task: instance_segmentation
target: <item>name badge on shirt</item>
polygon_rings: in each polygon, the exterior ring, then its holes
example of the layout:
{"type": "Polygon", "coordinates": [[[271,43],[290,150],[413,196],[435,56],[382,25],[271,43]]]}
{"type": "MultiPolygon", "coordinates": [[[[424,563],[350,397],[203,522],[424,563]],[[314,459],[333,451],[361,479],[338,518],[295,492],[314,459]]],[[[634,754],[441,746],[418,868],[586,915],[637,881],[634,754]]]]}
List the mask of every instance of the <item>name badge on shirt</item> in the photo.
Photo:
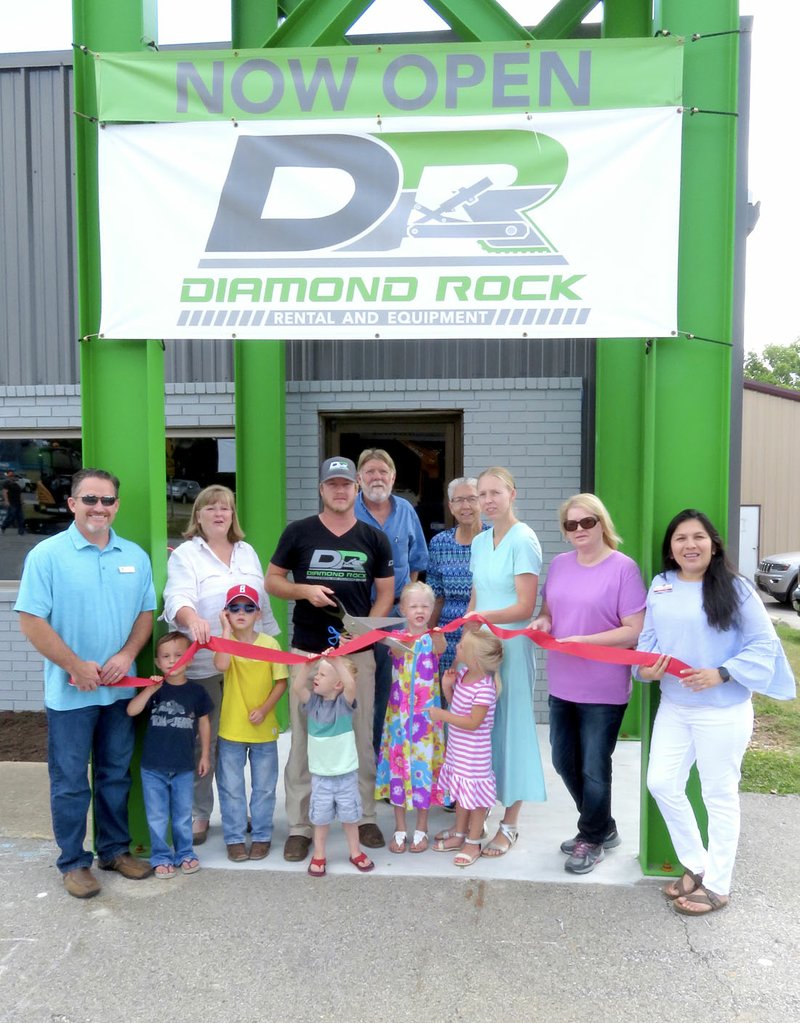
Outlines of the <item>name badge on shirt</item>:
{"type": "Polygon", "coordinates": [[[118,569],[119,573],[126,574],[132,574],[136,572],[135,566],[121,565],[118,569]]]}
{"type": "Polygon", "coordinates": [[[663,584],[653,588],[653,593],[656,594],[667,593],[672,592],[673,588],[672,584],[663,584]]]}

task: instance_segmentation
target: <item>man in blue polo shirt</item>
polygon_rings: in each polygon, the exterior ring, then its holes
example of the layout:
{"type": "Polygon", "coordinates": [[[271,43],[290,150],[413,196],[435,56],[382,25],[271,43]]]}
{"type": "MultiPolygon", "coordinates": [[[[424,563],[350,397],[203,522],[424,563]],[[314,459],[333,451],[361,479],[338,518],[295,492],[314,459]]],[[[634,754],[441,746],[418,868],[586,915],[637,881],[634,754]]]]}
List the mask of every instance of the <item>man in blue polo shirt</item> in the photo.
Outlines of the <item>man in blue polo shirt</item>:
{"type": "Polygon", "coordinates": [[[127,809],[135,725],[125,711],[135,689],[110,686],[135,672],[134,659],[150,637],[156,602],[149,559],[140,547],[117,536],[111,527],[119,506],[119,479],[102,469],[83,469],[74,475],[68,505],[75,519],[67,530],[41,542],[26,557],[16,606],[23,634],[44,657],[45,703],[48,722],[48,759],[53,827],[60,854],[57,863],[69,895],[85,899],[100,892],[100,885],[90,869],[94,856],[83,848],[91,793],[88,777],[90,756],[94,765],[94,816],[99,867],[138,881],[153,872],[148,862],[131,856],[127,809]]]}
{"type": "MultiPolygon", "coordinates": [[[[410,581],[415,581],[428,565],[428,551],[420,521],[412,505],[404,499],[393,495],[392,491],[396,478],[395,462],[384,449],[372,448],[363,450],[358,460],[358,480],[361,490],[356,500],[354,511],[358,519],[384,532],[390,541],[394,560],[395,612],[402,588],[410,581]]],[[[378,644],[375,649],[376,666],[373,741],[376,759],[379,755],[382,732],[391,686],[391,662],[388,648],[378,644]]]]}

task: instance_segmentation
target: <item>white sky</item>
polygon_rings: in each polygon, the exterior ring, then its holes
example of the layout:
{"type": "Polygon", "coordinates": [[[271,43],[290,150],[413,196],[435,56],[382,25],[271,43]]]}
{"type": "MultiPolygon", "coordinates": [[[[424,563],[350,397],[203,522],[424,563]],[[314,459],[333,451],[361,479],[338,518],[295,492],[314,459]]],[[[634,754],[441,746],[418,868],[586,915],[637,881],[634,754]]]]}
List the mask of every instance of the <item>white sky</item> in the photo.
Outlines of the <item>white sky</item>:
{"type": "MultiPolygon", "coordinates": [[[[797,255],[794,244],[800,230],[800,191],[797,186],[796,154],[787,133],[796,133],[796,115],[789,103],[794,94],[792,67],[796,64],[800,21],[800,4],[795,0],[740,0],[741,14],[754,14],[749,170],[751,198],[762,203],[760,220],[748,243],[745,327],[745,350],[759,350],[769,343],[788,344],[800,336],[800,312],[795,301],[797,255]]],[[[69,48],[72,42],[71,0],[0,0],[0,21],[4,53],[69,48]]],[[[230,40],[230,4],[225,0],[159,0],[159,42],[163,44],[230,40]]],[[[423,30],[441,27],[441,20],[420,0],[376,0],[358,25],[363,32],[377,32],[401,25],[404,30],[423,30]]],[[[536,22],[553,4],[547,0],[499,0],[522,23],[536,22]]]]}

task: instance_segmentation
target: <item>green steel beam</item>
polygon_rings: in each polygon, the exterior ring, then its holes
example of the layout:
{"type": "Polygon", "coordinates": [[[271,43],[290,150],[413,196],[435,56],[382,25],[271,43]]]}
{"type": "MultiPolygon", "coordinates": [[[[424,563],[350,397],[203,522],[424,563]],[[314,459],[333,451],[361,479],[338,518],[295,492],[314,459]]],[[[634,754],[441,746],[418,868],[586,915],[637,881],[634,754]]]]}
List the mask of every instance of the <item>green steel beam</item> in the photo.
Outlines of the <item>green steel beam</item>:
{"type": "Polygon", "coordinates": [[[426,0],[427,5],[441,17],[464,42],[477,41],[486,42],[508,40],[523,40],[533,38],[530,32],[518,23],[506,10],[493,0],[426,0]]]}
{"type": "MultiPolygon", "coordinates": [[[[98,338],[100,314],[100,258],[97,161],[97,123],[80,116],[74,118],[76,159],[76,225],[78,260],[79,329],[81,341],[81,379],[83,463],[109,469],[120,477],[122,501],[116,525],[121,533],[139,543],[151,555],[157,592],[161,592],[166,574],[166,488],[163,349],[159,341],[105,341],[98,338]]],[[[112,5],[105,0],[73,0],[73,37],[76,44],[92,51],[134,51],[157,39],[156,0],[120,0],[112,5]]],[[[75,109],[90,118],[96,111],[93,57],[77,49],[74,64],[75,109]]],[[[133,845],[144,851],[149,841],[139,779],[137,750],[130,803],[130,826],[133,845]]],[[[147,650],[140,659],[139,671],[149,672],[151,662],[147,650]]]]}
{"type": "Polygon", "coordinates": [[[244,3],[231,0],[231,35],[233,48],[249,46],[258,47],[262,46],[265,39],[275,31],[278,23],[279,7],[287,14],[297,4],[298,0],[283,0],[279,5],[278,0],[261,0],[257,3],[244,3]],[[242,40],[250,40],[246,45],[242,40]]]}
{"type": "MultiPolygon", "coordinates": [[[[624,540],[624,551],[639,563],[647,580],[651,574],[651,503],[643,499],[643,495],[652,491],[652,434],[645,419],[650,403],[647,395],[652,388],[655,354],[644,338],[638,341],[605,339],[596,346],[595,489],[606,503],[624,540]],[[641,494],[637,492],[637,480],[641,485],[641,494]],[[619,400],[624,390],[625,400],[619,400]]],[[[605,0],[602,30],[604,38],[648,37],[652,35],[650,0],[605,0]]],[[[642,737],[642,685],[636,681],[620,732],[626,738],[633,739],[642,737]]]]}
{"type": "MultiPolygon", "coordinates": [[[[257,551],[265,569],[286,523],[285,344],[279,340],[259,341],[234,341],[235,412],[237,510],[249,541],[257,551]]],[[[278,24],[277,3],[266,4],[261,0],[232,0],[233,48],[259,47],[258,41],[271,33],[278,24]],[[265,21],[264,10],[269,9],[269,23],[265,21]]],[[[288,649],[287,610],[285,602],[277,602],[273,610],[281,628],[282,645],[288,649]]],[[[283,699],[276,709],[282,729],[288,726],[288,700],[283,699]]]]}
{"type": "MultiPolygon", "coordinates": [[[[614,496],[610,503],[616,517],[616,502],[626,502],[619,521],[624,535],[638,535],[639,557],[646,574],[660,566],[660,540],[668,520],[684,506],[700,507],[723,529],[727,519],[730,400],[730,340],[732,335],[735,198],[736,118],[720,115],[684,113],[678,283],[678,329],[711,340],[703,341],[683,337],[655,339],[650,347],[638,343],[600,342],[597,355],[597,489],[601,496],[614,496]]],[[[660,27],[690,39],[693,33],[734,32],[738,26],[737,0],[709,0],[701,6],[689,0],[665,0],[657,5],[654,25],[646,24],[646,4],[606,0],[604,36],[649,35],[660,27]]],[[[710,110],[736,111],[739,42],[735,33],[686,43],[684,82],[684,104],[710,110]]],[[[643,769],[640,862],[645,873],[669,873],[677,867],[674,851],[658,810],[644,787],[643,769]]],[[[642,686],[642,757],[646,766],[652,724],[658,704],[658,688],[642,686]]],[[[705,815],[696,778],[691,779],[688,793],[703,828],[705,815]]]]}
{"type": "MultiPolygon", "coordinates": [[[[373,0],[300,0],[284,21],[264,40],[257,44],[254,40],[248,45],[286,48],[295,47],[348,45],[344,35],[370,5],[373,0]]],[[[234,3],[248,4],[250,0],[233,0],[234,3]]]]}
{"type": "Polygon", "coordinates": [[[536,26],[534,30],[534,36],[537,40],[569,38],[575,31],[584,19],[598,4],[601,0],[560,0],[536,26]]]}

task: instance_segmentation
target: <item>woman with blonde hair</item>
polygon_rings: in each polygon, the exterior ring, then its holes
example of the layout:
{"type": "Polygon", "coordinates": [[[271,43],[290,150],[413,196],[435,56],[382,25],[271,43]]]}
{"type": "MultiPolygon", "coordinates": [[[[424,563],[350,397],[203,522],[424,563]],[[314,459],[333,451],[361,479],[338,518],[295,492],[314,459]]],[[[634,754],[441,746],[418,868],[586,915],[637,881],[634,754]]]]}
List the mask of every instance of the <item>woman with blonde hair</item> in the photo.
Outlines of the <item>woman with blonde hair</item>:
{"type": "MultiPolygon", "coordinates": [[[[611,809],[612,756],[631,690],[631,672],[627,666],[608,664],[550,651],[547,660],[552,761],[579,810],[577,835],[561,843],[561,851],[568,856],[564,868],[571,873],[589,873],[604,857],[604,850],[621,844],[611,809]]],[[[602,646],[634,648],[643,625],[646,593],[637,564],[617,550],[620,541],[608,512],[599,497],[585,493],[568,498],[559,508],[559,524],[563,535],[573,549],[554,558],[549,568],[539,615],[531,626],[564,641],[578,641],[602,646]]]]}
{"type": "MultiPolygon", "coordinates": [[[[273,616],[264,587],[264,575],[259,558],[253,547],[244,541],[244,533],[237,518],[234,493],[223,485],[211,485],[202,490],[194,502],[188,527],[183,535],[186,542],[177,547],[168,560],[163,619],[193,640],[204,644],[213,635],[221,635],[219,616],[224,606],[227,592],[234,584],[251,588],[257,593],[260,616],[259,631],[276,636],[280,630],[273,616]]],[[[195,844],[202,844],[206,839],[213,802],[213,782],[223,676],[215,670],[211,650],[199,650],[187,669],[187,677],[201,685],[211,697],[214,707],[211,713],[211,768],[207,775],[195,778],[193,809],[193,835],[195,844]]]]}
{"type": "MultiPolygon", "coordinates": [[[[478,476],[478,491],[481,513],[491,526],[473,539],[470,568],[474,579],[467,620],[475,612],[491,623],[510,629],[521,628],[529,622],[536,605],[538,582],[542,559],[539,541],[532,529],[517,519],[514,512],[515,482],[508,469],[493,466],[478,476]]],[[[483,856],[498,857],[506,854],[518,838],[517,822],[523,801],[545,801],[546,795],[533,710],[535,667],[532,642],[524,637],[504,641],[504,657],[500,673],[503,688],[498,699],[492,734],[492,763],[497,785],[497,796],[505,808],[496,836],[483,850],[483,856]]],[[[480,627],[468,623],[464,629],[480,627]]]]}

